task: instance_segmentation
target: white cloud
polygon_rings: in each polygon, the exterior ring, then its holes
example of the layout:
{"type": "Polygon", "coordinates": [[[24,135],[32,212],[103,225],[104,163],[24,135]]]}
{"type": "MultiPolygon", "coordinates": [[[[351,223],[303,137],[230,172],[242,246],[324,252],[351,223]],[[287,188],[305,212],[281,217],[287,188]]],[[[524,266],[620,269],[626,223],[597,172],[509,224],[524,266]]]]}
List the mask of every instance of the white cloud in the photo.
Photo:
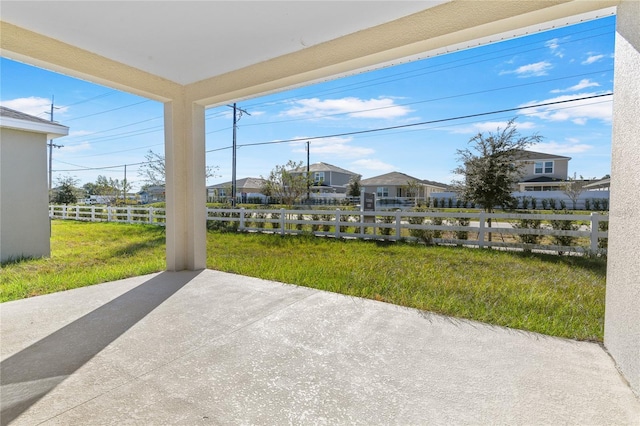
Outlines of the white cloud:
{"type": "Polygon", "coordinates": [[[357,160],[351,163],[350,167],[354,170],[364,169],[380,173],[389,172],[394,170],[395,166],[383,162],[383,161],[376,159],[369,158],[357,160]]]}
{"type": "Polygon", "coordinates": [[[593,87],[599,87],[600,85],[596,82],[591,81],[588,79],[582,79],[579,83],[575,85],[565,89],[557,89],[551,90],[551,93],[556,93],[573,92],[582,90],[586,88],[593,87]]]}
{"type": "Polygon", "coordinates": [[[387,119],[401,117],[409,114],[412,110],[406,107],[395,104],[395,100],[389,97],[370,99],[369,100],[352,97],[345,97],[347,98],[321,100],[317,98],[303,99],[293,102],[294,106],[284,112],[284,115],[292,117],[321,118],[332,115],[343,114],[353,118],[368,118],[387,119]]]}
{"type": "Polygon", "coordinates": [[[513,70],[508,70],[500,71],[499,75],[510,74],[515,74],[519,77],[543,76],[548,74],[548,72],[553,66],[550,62],[546,61],[539,62],[521,66],[513,70]]]}
{"type": "Polygon", "coordinates": [[[66,153],[74,153],[86,151],[92,149],[91,143],[84,141],[79,144],[71,145],[65,145],[60,149],[63,150],[65,154],[66,153]]]}
{"type": "Polygon", "coordinates": [[[555,121],[571,121],[578,125],[586,124],[589,119],[598,119],[606,122],[610,122],[612,118],[612,104],[611,99],[587,99],[572,101],[570,99],[592,96],[597,93],[582,93],[573,95],[563,95],[553,98],[538,101],[534,101],[521,105],[522,109],[519,113],[534,116],[544,120],[555,121]],[[571,101],[562,104],[528,108],[527,107],[534,104],[558,102],[559,101],[571,101]]]}
{"type": "MultiPolygon", "coordinates": [[[[353,138],[348,137],[329,137],[331,138],[315,139],[310,142],[310,155],[329,156],[336,158],[360,158],[360,157],[373,154],[376,151],[370,148],[349,145],[353,138]]],[[[294,148],[293,152],[306,152],[306,141],[305,143],[295,144],[296,148],[294,148]]],[[[295,139],[304,139],[304,136],[300,137],[295,137],[295,139]]]]}
{"type": "Polygon", "coordinates": [[[583,153],[592,149],[593,145],[578,143],[580,142],[573,138],[568,138],[566,143],[561,143],[554,141],[547,142],[535,144],[531,149],[538,152],[543,152],[556,154],[560,155],[575,154],[583,153]]]}
{"type": "Polygon", "coordinates": [[[583,65],[588,65],[596,62],[600,60],[606,56],[604,55],[601,54],[597,55],[591,55],[585,60],[580,63],[583,65]]]}
{"type": "Polygon", "coordinates": [[[562,41],[558,38],[554,38],[545,42],[545,46],[549,48],[552,54],[557,57],[562,58],[564,57],[564,50],[560,48],[560,43],[558,42],[562,41]]]}
{"type": "MultiPolygon", "coordinates": [[[[50,119],[51,100],[46,98],[34,97],[30,97],[26,98],[19,98],[1,102],[3,106],[31,115],[46,119],[50,119]]],[[[66,112],[68,108],[66,107],[57,107],[54,111],[54,120],[56,120],[56,114],[66,112]]]]}
{"type": "MultiPolygon", "coordinates": [[[[452,133],[461,134],[473,134],[489,132],[496,132],[498,128],[503,129],[507,128],[508,122],[505,121],[497,122],[488,121],[490,122],[473,123],[469,125],[462,126],[453,128],[452,133]]],[[[535,128],[535,124],[532,122],[517,122],[516,120],[515,125],[518,130],[523,130],[535,128]]]]}

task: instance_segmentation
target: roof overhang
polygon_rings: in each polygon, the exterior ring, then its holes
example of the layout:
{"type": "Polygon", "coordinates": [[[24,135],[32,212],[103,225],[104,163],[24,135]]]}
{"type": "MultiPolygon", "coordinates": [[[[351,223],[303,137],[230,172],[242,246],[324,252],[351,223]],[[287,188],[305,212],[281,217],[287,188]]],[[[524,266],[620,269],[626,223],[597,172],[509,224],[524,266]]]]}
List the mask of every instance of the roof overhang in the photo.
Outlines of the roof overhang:
{"type": "Polygon", "coordinates": [[[0,116],[0,128],[6,128],[36,133],[46,134],[48,139],[53,139],[68,135],[69,129],[68,127],[54,123],[49,123],[37,122],[9,117],[0,116]]]}
{"type": "Polygon", "coordinates": [[[3,56],[161,101],[183,98],[207,106],[253,97],[314,82],[493,42],[613,14],[617,0],[443,1],[210,1],[136,2],[104,1],[81,2],[4,0],[2,4],[1,45],[3,56]]]}

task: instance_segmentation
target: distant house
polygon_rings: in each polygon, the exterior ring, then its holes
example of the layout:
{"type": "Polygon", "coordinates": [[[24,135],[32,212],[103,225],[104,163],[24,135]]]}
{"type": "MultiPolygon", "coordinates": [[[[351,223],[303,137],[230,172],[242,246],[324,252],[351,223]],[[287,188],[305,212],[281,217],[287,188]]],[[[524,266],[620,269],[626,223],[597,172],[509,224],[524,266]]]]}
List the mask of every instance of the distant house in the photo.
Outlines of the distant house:
{"type": "MultiPolygon", "coordinates": [[[[236,196],[239,198],[240,202],[245,202],[249,199],[255,199],[259,198],[263,200],[266,198],[262,192],[265,180],[261,178],[248,177],[236,180],[236,196]]],[[[232,181],[222,183],[213,185],[207,187],[207,196],[208,200],[219,201],[228,199],[232,194],[232,181]]]]}
{"type": "MultiPolygon", "coordinates": [[[[324,162],[320,162],[309,165],[309,171],[313,183],[311,189],[311,193],[327,193],[346,194],[348,185],[351,179],[358,174],[342,168],[324,162]]],[[[306,165],[291,172],[293,174],[305,174],[307,171],[306,165]]]]}
{"type": "Polygon", "coordinates": [[[438,182],[420,179],[414,177],[403,173],[394,171],[389,173],[362,180],[360,183],[362,189],[367,193],[375,193],[378,199],[387,198],[416,198],[425,200],[432,195],[430,194],[443,192],[449,190],[449,186],[438,182]],[[418,189],[416,194],[412,193],[412,186],[418,189]]]}
{"type": "Polygon", "coordinates": [[[155,186],[150,186],[143,190],[137,193],[141,204],[146,204],[160,202],[164,202],[166,197],[165,189],[165,185],[153,185],[155,186]]]}
{"type": "Polygon", "coordinates": [[[552,191],[563,190],[568,176],[568,163],[571,158],[563,156],[530,151],[522,151],[517,160],[523,164],[523,174],[518,185],[519,192],[532,191],[552,191]]]}
{"type": "Polygon", "coordinates": [[[50,255],[50,222],[48,212],[49,196],[47,182],[47,140],[68,135],[68,127],[4,107],[0,107],[0,261],[25,257],[41,257],[50,255]]]}

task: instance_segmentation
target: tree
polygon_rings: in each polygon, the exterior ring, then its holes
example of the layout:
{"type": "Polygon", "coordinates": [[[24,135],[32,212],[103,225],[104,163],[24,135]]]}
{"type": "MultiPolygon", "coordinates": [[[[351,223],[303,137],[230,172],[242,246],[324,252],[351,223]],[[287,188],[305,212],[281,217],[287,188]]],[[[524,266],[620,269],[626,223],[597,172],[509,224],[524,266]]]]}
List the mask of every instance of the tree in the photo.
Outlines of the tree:
{"type": "MultiPolygon", "coordinates": [[[[492,213],[497,205],[509,205],[512,198],[512,191],[522,175],[523,162],[519,161],[522,151],[527,149],[531,145],[542,140],[541,136],[534,134],[530,136],[521,136],[517,130],[515,123],[515,119],[511,119],[503,130],[499,128],[495,133],[490,132],[486,135],[479,133],[468,141],[473,145],[473,151],[468,148],[457,151],[458,160],[461,164],[452,172],[465,178],[461,180],[454,180],[453,185],[454,189],[463,200],[482,205],[485,212],[492,213]]],[[[491,226],[490,218],[487,225],[491,226]]]]}
{"type": "Polygon", "coordinates": [[[307,189],[311,182],[309,177],[304,173],[297,173],[294,171],[302,166],[302,162],[297,163],[291,160],[284,165],[278,165],[272,170],[267,178],[261,177],[264,182],[260,191],[266,196],[278,198],[282,203],[290,207],[300,198],[307,193],[307,189]]]}
{"type": "Polygon", "coordinates": [[[414,198],[414,207],[417,207],[419,194],[420,194],[420,190],[422,186],[419,181],[415,180],[408,180],[405,186],[406,194],[407,198],[414,198]]]}
{"type": "Polygon", "coordinates": [[[577,206],[577,202],[581,194],[584,190],[584,185],[589,182],[584,180],[582,176],[580,176],[580,179],[572,178],[568,178],[566,183],[562,191],[569,197],[573,204],[573,210],[576,210],[577,206]]]}
{"type": "MultiPolygon", "coordinates": [[[[137,174],[147,183],[153,186],[164,186],[166,179],[165,156],[155,153],[150,149],[145,156],[146,162],[141,165],[137,174]]],[[[218,177],[216,173],[219,168],[218,166],[206,166],[205,173],[205,177],[206,179],[218,177]]]]}
{"type": "Polygon", "coordinates": [[[78,191],[76,187],[79,181],[77,178],[68,176],[57,179],[57,191],[52,201],[56,204],[73,204],[77,202],[77,197],[76,192],[78,191]]]}
{"type": "Polygon", "coordinates": [[[361,179],[361,175],[357,174],[351,177],[347,187],[347,196],[356,197],[360,196],[361,192],[361,187],[360,183],[361,179]]]}

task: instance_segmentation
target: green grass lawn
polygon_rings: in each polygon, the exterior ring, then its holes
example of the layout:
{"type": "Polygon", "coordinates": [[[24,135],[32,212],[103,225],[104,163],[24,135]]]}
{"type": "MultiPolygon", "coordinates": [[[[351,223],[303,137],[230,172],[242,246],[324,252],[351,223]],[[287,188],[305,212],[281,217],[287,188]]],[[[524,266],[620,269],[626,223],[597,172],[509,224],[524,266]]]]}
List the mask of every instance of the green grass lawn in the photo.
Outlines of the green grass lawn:
{"type": "MultiPolygon", "coordinates": [[[[314,237],[209,232],[208,237],[208,268],[332,291],[509,327],[576,339],[602,341],[603,333],[606,264],[605,260],[566,256],[544,255],[453,247],[429,247],[407,243],[382,243],[314,237]]],[[[53,221],[52,258],[25,261],[4,265],[0,279],[0,300],[5,301],[162,270],[164,266],[164,229],[155,226],[53,221]]]]}

